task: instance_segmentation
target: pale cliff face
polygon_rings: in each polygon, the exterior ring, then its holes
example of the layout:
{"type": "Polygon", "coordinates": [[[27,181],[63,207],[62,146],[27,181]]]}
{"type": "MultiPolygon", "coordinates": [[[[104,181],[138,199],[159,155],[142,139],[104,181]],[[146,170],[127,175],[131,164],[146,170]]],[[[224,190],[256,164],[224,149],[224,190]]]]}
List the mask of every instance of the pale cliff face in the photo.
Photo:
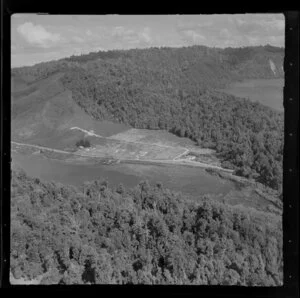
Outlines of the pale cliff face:
{"type": "Polygon", "coordinates": [[[270,67],[272,71],[274,73],[274,77],[275,75],[276,77],[277,69],[274,63],[270,58],[269,61],[270,67]]]}

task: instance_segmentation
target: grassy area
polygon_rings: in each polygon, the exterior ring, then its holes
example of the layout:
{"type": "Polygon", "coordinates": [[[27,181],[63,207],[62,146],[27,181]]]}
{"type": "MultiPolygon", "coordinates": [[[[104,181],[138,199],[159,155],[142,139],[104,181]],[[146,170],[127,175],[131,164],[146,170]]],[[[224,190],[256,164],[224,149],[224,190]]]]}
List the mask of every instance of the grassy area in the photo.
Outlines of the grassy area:
{"type": "Polygon", "coordinates": [[[101,138],[89,137],[94,148],[82,148],[77,152],[80,153],[95,155],[101,157],[111,157],[119,159],[123,159],[158,160],[166,159],[169,160],[174,158],[185,151],[185,149],[181,147],[162,147],[155,144],[140,143],[126,142],[118,140],[113,139],[101,138]]]}
{"type": "Polygon", "coordinates": [[[76,143],[86,135],[81,130],[70,130],[71,127],[79,127],[85,130],[92,130],[96,133],[105,137],[125,131],[130,128],[123,124],[114,123],[109,121],[98,121],[85,113],[83,109],[74,102],[71,91],[65,89],[59,80],[62,74],[57,74],[28,85],[21,80],[13,80],[12,89],[12,139],[18,142],[38,145],[56,149],[69,150],[73,150],[76,143]]]}
{"type": "Polygon", "coordinates": [[[184,147],[193,145],[192,141],[186,138],[180,138],[166,131],[160,130],[135,129],[129,129],[129,130],[113,135],[109,138],[130,142],[140,142],[144,143],[151,144],[155,143],[156,145],[163,146],[179,146],[184,147]]]}

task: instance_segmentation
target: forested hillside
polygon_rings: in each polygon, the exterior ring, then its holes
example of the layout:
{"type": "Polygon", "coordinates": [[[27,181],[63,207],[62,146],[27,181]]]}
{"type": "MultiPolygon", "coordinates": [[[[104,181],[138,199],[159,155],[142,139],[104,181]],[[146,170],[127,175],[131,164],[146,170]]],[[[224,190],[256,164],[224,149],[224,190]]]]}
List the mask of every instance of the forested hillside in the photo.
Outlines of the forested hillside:
{"type": "Polygon", "coordinates": [[[22,171],[12,171],[11,207],[11,273],[15,279],[31,279],[40,278],[42,284],[110,283],[115,284],[184,284],[270,286],[283,285],[282,231],[281,219],[273,214],[224,205],[206,197],[199,197],[197,202],[163,188],[160,184],[151,187],[147,182],[140,183],[135,189],[126,189],[121,186],[113,189],[104,181],[87,182],[79,188],[44,182],[34,178],[30,178],[22,171]]]}
{"type": "Polygon", "coordinates": [[[237,98],[215,91],[231,82],[247,78],[271,78],[283,76],[283,49],[270,46],[241,48],[213,49],[201,46],[182,48],[155,48],[140,50],[116,51],[93,53],[29,67],[15,69],[11,72],[15,78],[21,77],[28,82],[39,80],[61,71],[64,75],[61,80],[66,88],[72,91],[72,96],[76,103],[95,119],[106,119],[128,124],[136,128],[163,129],[178,135],[188,137],[203,147],[215,148],[224,166],[235,169],[237,174],[253,178],[270,187],[280,190],[282,177],[283,135],[283,114],[275,111],[260,104],[237,98]]]}
{"type": "MultiPolygon", "coordinates": [[[[37,64],[33,66],[21,67],[12,69],[12,75],[15,76],[21,75],[23,79],[28,82],[48,77],[50,74],[68,69],[74,67],[82,67],[87,69],[100,62],[107,62],[109,65],[126,61],[126,67],[146,67],[145,71],[152,69],[161,74],[169,72],[170,68],[179,71],[187,71],[185,77],[189,75],[189,79],[195,79],[196,83],[200,85],[208,84],[210,86],[213,84],[220,86],[223,82],[220,78],[225,80],[249,78],[265,78],[284,77],[283,69],[284,49],[271,46],[265,46],[221,49],[217,48],[210,48],[203,46],[190,46],[192,47],[174,48],[168,48],[166,47],[158,48],[123,50],[116,50],[105,52],[98,52],[47,62],[37,64]],[[276,71],[275,75],[270,66],[270,61],[273,61],[276,71]],[[214,74],[213,78],[208,74],[214,74]]],[[[173,75],[173,78],[180,77],[180,73],[173,75]]]]}

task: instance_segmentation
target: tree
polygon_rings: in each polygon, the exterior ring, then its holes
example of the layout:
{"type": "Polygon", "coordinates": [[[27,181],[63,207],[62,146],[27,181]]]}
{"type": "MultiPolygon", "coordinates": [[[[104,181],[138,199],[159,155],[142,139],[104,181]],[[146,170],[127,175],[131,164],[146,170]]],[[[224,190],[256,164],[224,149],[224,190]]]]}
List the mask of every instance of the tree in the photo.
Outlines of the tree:
{"type": "Polygon", "coordinates": [[[76,142],[76,146],[79,147],[81,146],[86,148],[91,146],[90,141],[87,139],[82,139],[76,142]]]}

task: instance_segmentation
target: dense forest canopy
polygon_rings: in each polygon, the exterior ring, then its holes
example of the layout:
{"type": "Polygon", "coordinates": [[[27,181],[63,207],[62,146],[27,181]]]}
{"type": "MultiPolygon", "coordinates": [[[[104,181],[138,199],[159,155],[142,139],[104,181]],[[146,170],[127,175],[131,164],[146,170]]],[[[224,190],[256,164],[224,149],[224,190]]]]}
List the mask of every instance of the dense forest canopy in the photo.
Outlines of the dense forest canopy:
{"type": "Polygon", "coordinates": [[[235,169],[236,174],[252,178],[274,189],[281,190],[283,147],[283,113],[277,112],[260,104],[221,93],[216,90],[234,81],[250,78],[266,78],[283,77],[283,63],[284,49],[270,46],[219,49],[201,46],[179,48],[156,48],[121,51],[98,52],[35,65],[36,66],[13,69],[11,74],[28,82],[36,81],[61,71],[64,75],[61,80],[66,88],[72,91],[73,99],[90,115],[99,120],[111,120],[128,124],[136,128],[163,129],[180,136],[190,138],[200,146],[214,148],[223,162],[223,166],[235,169]]]}
{"type": "Polygon", "coordinates": [[[187,70],[195,63],[197,69],[197,65],[206,66],[217,74],[216,70],[223,69],[227,71],[227,75],[235,79],[250,78],[273,78],[274,74],[269,67],[269,60],[273,61],[278,71],[275,76],[280,77],[284,76],[283,68],[284,48],[275,47],[268,45],[264,46],[220,49],[221,48],[211,48],[204,46],[194,46],[178,48],[172,48],[166,47],[143,49],[119,50],[114,50],[105,52],[101,51],[62,59],[54,61],[40,63],[33,66],[20,67],[12,69],[12,75],[21,75],[29,81],[40,79],[46,77],[55,72],[64,70],[73,67],[79,67],[88,68],[85,66],[88,62],[103,61],[110,63],[114,61],[126,60],[129,64],[131,60],[135,65],[139,62],[158,69],[159,70],[162,65],[187,70]],[[233,70],[237,75],[232,74],[233,70]]]}
{"type": "Polygon", "coordinates": [[[16,279],[33,279],[41,277],[41,284],[76,284],[81,283],[92,284],[96,283],[127,284],[185,284],[222,285],[273,286],[283,285],[282,231],[281,219],[270,213],[265,213],[250,209],[246,210],[216,202],[207,196],[199,196],[197,201],[163,188],[161,184],[151,186],[146,182],[142,182],[133,189],[126,189],[121,185],[115,188],[110,188],[107,182],[102,180],[87,182],[79,188],[41,181],[36,178],[30,178],[22,171],[13,170],[12,175],[11,202],[11,274],[16,279]]]}

